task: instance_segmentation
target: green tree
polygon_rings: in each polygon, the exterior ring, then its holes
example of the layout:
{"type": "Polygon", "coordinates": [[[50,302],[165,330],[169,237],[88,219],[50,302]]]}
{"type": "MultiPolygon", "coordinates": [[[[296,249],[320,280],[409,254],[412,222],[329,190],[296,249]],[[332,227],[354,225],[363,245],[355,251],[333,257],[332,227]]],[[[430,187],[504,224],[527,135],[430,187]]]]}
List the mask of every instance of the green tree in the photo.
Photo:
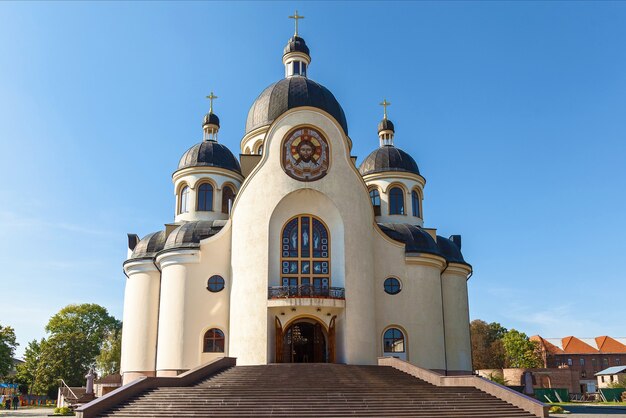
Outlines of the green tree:
{"type": "Polygon", "coordinates": [[[18,365],[16,377],[19,383],[26,385],[28,394],[46,394],[44,393],[37,393],[34,391],[37,375],[37,369],[40,362],[42,338],[41,343],[36,340],[29,342],[25,350],[24,357],[24,363],[18,365]]]}
{"type": "Polygon", "coordinates": [[[104,376],[120,372],[121,350],[121,343],[122,331],[115,330],[109,333],[96,360],[97,368],[100,375],[104,376]]]}
{"type": "Polygon", "coordinates": [[[472,362],[474,370],[485,369],[496,369],[503,368],[505,363],[505,354],[501,339],[507,330],[498,323],[494,322],[489,324],[479,319],[471,321],[470,328],[472,351],[472,362]]]}
{"type": "Polygon", "coordinates": [[[0,378],[5,378],[11,370],[13,366],[13,358],[17,345],[15,333],[13,328],[9,326],[2,326],[0,323],[0,378]]]}
{"type": "Polygon", "coordinates": [[[111,316],[105,308],[96,304],[83,304],[79,305],[69,305],[62,309],[50,319],[46,327],[49,336],[40,343],[40,355],[34,378],[33,389],[34,393],[45,393],[55,397],[59,379],[63,379],[68,386],[82,386],[85,382],[85,376],[90,367],[94,365],[109,334],[117,332],[121,329],[121,322],[111,316]]]}
{"type": "Polygon", "coordinates": [[[513,368],[529,368],[542,367],[543,363],[538,342],[531,341],[525,333],[522,333],[514,329],[510,329],[502,338],[502,342],[506,356],[506,366],[513,368]]]}

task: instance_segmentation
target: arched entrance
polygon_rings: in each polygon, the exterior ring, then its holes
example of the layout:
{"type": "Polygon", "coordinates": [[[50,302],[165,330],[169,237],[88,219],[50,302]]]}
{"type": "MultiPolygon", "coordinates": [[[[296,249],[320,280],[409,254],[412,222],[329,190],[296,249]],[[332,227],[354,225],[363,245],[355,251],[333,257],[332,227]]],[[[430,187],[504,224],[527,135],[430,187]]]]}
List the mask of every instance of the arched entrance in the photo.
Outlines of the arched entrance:
{"type": "Polygon", "coordinates": [[[327,331],[323,325],[318,321],[312,318],[305,318],[299,319],[291,323],[287,328],[283,330],[279,319],[276,316],[276,362],[289,363],[322,363],[334,361],[334,317],[332,320],[332,328],[327,331]]]}

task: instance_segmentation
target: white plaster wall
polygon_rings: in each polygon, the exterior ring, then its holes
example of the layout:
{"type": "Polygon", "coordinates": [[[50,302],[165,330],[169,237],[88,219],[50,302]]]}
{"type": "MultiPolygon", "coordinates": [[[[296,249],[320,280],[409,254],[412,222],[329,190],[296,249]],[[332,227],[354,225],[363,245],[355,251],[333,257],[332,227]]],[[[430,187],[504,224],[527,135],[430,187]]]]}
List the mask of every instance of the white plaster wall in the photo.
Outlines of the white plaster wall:
{"type": "Polygon", "coordinates": [[[467,277],[470,269],[464,266],[456,268],[451,264],[444,272],[442,276],[442,282],[444,309],[446,348],[448,370],[459,371],[472,371],[471,356],[471,346],[469,326],[469,312],[467,286],[467,277]]]}
{"type": "MultiPolygon", "coordinates": [[[[407,353],[406,360],[420,367],[432,369],[445,369],[445,359],[440,272],[442,267],[407,263],[403,244],[391,242],[376,231],[375,236],[376,259],[375,274],[377,341],[378,356],[392,355],[383,353],[383,334],[386,329],[393,326],[405,331],[405,340],[407,353]],[[398,278],[402,284],[402,291],[395,295],[388,295],[383,288],[384,280],[389,277],[398,278]]],[[[428,262],[424,260],[427,265],[433,261],[431,257],[428,262]]],[[[422,257],[411,257],[417,259],[422,257]]]]}
{"type": "Polygon", "coordinates": [[[159,299],[160,274],[151,259],[126,263],[125,269],[128,276],[126,283],[124,302],[121,365],[121,371],[125,384],[143,375],[148,376],[153,376],[155,371],[159,299]]]}
{"type": "Polygon", "coordinates": [[[187,370],[219,357],[228,355],[229,315],[230,265],[230,224],[227,224],[218,234],[201,242],[200,250],[184,250],[179,252],[165,253],[158,257],[158,261],[162,266],[162,291],[157,362],[157,375],[171,375],[170,371],[178,371],[187,370]],[[225,353],[202,353],[204,332],[211,328],[218,328],[225,333],[225,353]],[[221,275],[225,280],[225,289],[214,294],[206,289],[208,279],[214,275],[221,275]]]}
{"type": "MultiPolygon", "coordinates": [[[[332,283],[338,285],[343,277],[346,290],[345,320],[341,321],[345,343],[338,342],[344,349],[343,357],[346,362],[356,364],[375,364],[376,350],[374,334],[373,287],[371,276],[373,269],[371,234],[373,215],[366,187],[350,159],[348,141],[338,124],[321,110],[310,108],[296,108],[284,114],[271,125],[265,141],[265,150],[261,161],[243,184],[233,209],[233,245],[232,258],[233,280],[231,312],[231,356],[238,357],[238,364],[266,364],[269,360],[268,329],[272,329],[267,322],[267,288],[270,283],[277,283],[273,266],[280,254],[270,246],[280,241],[280,232],[276,232],[279,218],[317,211],[325,222],[333,224],[336,215],[343,223],[343,258],[331,260],[333,270],[332,283]],[[302,124],[314,125],[323,133],[329,142],[331,159],[328,174],[320,180],[306,183],[290,178],[282,169],[280,159],[282,140],[291,129],[302,124]],[[299,195],[310,204],[294,208],[290,214],[280,203],[287,196],[300,189],[299,195]],[[334,268],[344,263],[344,274],[334,268]],[[324,203],[312,205],[317,200],[324,203]],[[277,221],[272,224],[274,213],[277,221]]],[[[331,251],[335,257],[335,236],[340,239],[340,230],[331,228],[331,251]]]]}
{"type": "Polygon", "coordinates": [[[229,175],[227,170],[213,170],[209,167],[198,167],[190,170],[186,170],[184,175],[175,174],[174,178],[175,210],[175,222],[185,221],[208,220],[224,220],[229,218],[229,215],[222,213],[222,194],[223,186],[227,184],[233,188],[236,195],[241,185],[242,177],[234,174],[229,175]],[[197,211],[198,186],[206,180],[213,185],[213,211],[197,211]],[[188,205],[190,211],[183,213],[178,213],[180,206],[180,194],[183,188],[183,184],[189,186],[190,190],[188,205]]]}
{"type": "Polygon", "coordinates": [[[420,201],[423,202],[423,185],[418,181],[405,178],[393,177],[390,173],[389,177],[377,177],[374,179],[367,179],[366,183],[368,187],[374,186],[379,190],[381,201],[381,216],[376,216],[376,221],[380,223],[410,223],[408,224],[423,226],[423,218],[424,216],[422,212],[423,204],[421,206],[419,212],[421,216],[417,217],[412,216],[412,208],[411,191],[416,188],[420,197],[420,201]],[[405,215],[389,215],[389,192],[392,185],[400,185],[404,190],[404,201],[405,215]]]}

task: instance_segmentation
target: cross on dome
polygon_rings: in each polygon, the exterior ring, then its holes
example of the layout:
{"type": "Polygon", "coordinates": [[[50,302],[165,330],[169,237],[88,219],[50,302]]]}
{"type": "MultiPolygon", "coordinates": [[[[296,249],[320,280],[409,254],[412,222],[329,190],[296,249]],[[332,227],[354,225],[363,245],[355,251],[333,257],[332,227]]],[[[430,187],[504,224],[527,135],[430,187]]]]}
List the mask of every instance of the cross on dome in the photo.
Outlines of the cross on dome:
{"type": "Polygon", "coordinates": [[[387,106],[390,106],[391,104],[391,103],[386,101],[386,99],[384,99],[379,105],[383,106],[384,110],[384,119],[387,119],[387,106]]]}
{"type": "Polygon", "coordinates": [[[215,96],[213,92],[211,90],[210,94],[205,97],[210,100],[210,105],[209,114],[212,114],[213,112],[213,100],[218,98],[218,96],[215,96]]]}
{"type": "Polygon", "coordinates": [[[295,29],[294,36],[298,36],[298,20],[304,18],[304,16],[298,15],[298,11],[296,10],[293,16],[288,16],[289,18],[294,19],[295,23],[295,29]]]}

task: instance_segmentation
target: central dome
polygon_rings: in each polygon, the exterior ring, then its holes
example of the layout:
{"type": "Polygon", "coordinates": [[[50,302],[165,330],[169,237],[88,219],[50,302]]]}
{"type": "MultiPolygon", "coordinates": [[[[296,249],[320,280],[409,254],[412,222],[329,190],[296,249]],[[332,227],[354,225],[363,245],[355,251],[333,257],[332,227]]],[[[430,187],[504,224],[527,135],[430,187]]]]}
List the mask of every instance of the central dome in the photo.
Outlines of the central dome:
{"type": "Polygon", "coordinates": [[[332,93],[325,87],[305,77],[290,77],[281,80],[267,87],[258,97],[252,105],[249,111],[246,123],[246,134],[257,128],[271,124],[274,120],[289,109],[306,106],[314,107],[325,111],[335,118],[347,135],[348,129],[344,111],[332,93]]]}

